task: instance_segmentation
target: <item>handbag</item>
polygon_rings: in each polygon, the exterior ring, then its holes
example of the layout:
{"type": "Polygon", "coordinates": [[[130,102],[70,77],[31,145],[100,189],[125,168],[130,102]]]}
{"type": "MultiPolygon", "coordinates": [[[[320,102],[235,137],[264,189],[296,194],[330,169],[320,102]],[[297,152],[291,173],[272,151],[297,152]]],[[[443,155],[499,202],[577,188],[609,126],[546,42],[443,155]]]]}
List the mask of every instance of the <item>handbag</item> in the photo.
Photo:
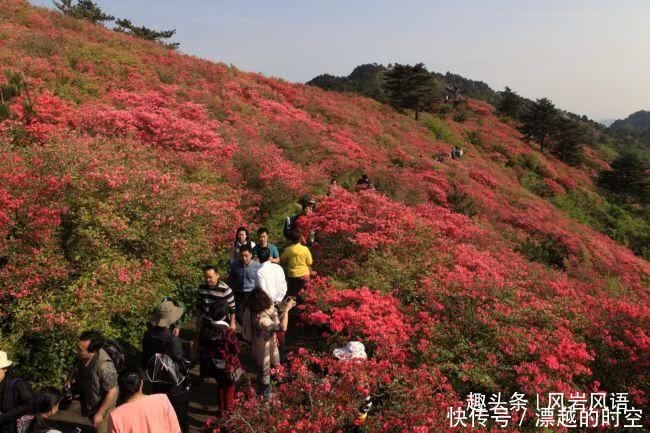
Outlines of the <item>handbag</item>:
{"type": "MultiPolygon", "coordinates": [[[[181,359],[177,360],[165,353],[157,353],[148,361],[145,373],[145,380],[151,383],[157,383],[175,386],[181,385],[186,379],[189,373],[189,365],[188,361],[181,359]]],[[[170,341],[173,336],[169,336],[166,344],[170,341]]]]}
{"type": "Polygon", "coordinates": [[[176,386],[180,385],[187,378],[187,369],[183,362],[176,362],[173,358],[166,354],[156,353],[149,361],[145,372],[146,380],[152,383],[158,383],[176,386]]]}
{"type": "Polygon", "coordinates": [[[243,367],[239,366],[230,372],[232,383],[236,383],[240,380],[244,373],[243,367]]]}

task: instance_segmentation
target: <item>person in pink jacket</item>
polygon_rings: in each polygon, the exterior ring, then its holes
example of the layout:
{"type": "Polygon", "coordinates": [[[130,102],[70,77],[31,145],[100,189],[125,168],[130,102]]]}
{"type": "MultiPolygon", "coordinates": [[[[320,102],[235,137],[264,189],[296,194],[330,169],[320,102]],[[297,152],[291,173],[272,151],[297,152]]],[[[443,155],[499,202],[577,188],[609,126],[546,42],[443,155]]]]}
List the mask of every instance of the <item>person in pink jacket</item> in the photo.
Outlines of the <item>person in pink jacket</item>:
{"type": "Polygon", "coordinates": [[[126,371],[118,380],[120,399],[124,402],[110,413],[108,424],[108,433],[180,433],[181,429],[174,410],[167,396],[163,394],[144,395],[142,391],[144,374],[140,369],[126,371]]]}

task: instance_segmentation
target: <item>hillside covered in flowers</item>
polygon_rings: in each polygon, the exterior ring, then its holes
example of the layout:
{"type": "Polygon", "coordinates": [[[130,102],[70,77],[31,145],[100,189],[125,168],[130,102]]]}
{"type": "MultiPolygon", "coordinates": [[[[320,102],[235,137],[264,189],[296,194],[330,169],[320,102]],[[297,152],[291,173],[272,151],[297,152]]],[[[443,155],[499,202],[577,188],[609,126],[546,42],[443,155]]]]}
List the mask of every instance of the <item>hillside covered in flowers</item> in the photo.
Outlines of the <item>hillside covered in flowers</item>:
{"type": "MultiPolygon", "coordinates": [[[[79,331],[92,327],[138,346],[149,310],[162,296],[173,293],[191,303],[204,263],[227,263],[227,248],[238,225],[271,227],[273,238],[280,239],[282,222],[302,194],[313,194],[319,203],[309,222],[319,235],[312,251],[318,277],[313,279],[299,308],[303,322],[322,328],[322,344],[290,355],[271,405],[245,395],[228,423],[231,433],[272,422],[277,431],[350,431],[360,401],[369,393],[375,403],[362,432],[437,432],[449,429],[448,406],[458,406],[469,392],[534,394],[552,392],[629,392],[631,405],[648,410],[650,395],[650,264],[601,232],[577,221],[556,203],[576,196],[600,199],[592,181],[596,169],[608,166],[604,154],[587,147],[588,163],[576,169],[523,142],[513,123],[497,116],[492,105],[469,99],[463,121],[454,121],[454,112],[422,115],[419,122],[371,99],[294,84],[202,60],[15,0],[0,0],[0,347],[12,354],[23,376],[43,384],[63,381],[79,331]],[[364,341],[370,360],[359,364],[340,363],[331,356],[331,348],[351,339],[364,341]],[[466,152],[462,159],[438,162],[436,156],[459,144],[466,152]],[[367,172],[377,189],[354,192],[355,180],[367,172]],[[339,185],[327,190],[332,178],[339,185]]],[[[525,431],[536,427],[528,419],[507,429],[525,431]]]]}

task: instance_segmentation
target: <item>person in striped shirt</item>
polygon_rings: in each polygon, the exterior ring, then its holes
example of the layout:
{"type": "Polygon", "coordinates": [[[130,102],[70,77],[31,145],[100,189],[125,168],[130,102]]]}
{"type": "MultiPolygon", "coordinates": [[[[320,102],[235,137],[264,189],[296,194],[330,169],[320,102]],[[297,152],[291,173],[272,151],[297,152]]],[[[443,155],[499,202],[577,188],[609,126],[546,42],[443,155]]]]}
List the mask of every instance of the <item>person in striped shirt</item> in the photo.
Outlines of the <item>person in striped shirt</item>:
{"type": "MultiPolygon", "coordinates": [[[[221,281],[218,269],[215,266],[209,265],[203,268],[204,276],[204,284],[201,284],[198,291],[199,301],[198,315],[199,341],[203,338],[204,321],[209,318],[210,308],[215,303],[222,303],[226,305],[230,324],[230,329],[236,330],[236,321],[235,316],[236,306],[234,294],[232,290],[225,282],[221,281]]],[[[204,355],[199,348],[200,372],[200,376],[204,378],[207,373],[207,368],[204,364],[204,355]]]]}
{"type": "Polygon", "coordinates": [[[203,267],[204,275],[204,284],[199,286],[200,309],[201,313],[209,314],[209,309],[211,304],[217,302],[221,302],[226,303],[231,330],[236,327],[235,317],[235,308],[236,310],[235,298],[232,290],[225,282],[221,281],[218,269],[211,265],[203,267]]]}

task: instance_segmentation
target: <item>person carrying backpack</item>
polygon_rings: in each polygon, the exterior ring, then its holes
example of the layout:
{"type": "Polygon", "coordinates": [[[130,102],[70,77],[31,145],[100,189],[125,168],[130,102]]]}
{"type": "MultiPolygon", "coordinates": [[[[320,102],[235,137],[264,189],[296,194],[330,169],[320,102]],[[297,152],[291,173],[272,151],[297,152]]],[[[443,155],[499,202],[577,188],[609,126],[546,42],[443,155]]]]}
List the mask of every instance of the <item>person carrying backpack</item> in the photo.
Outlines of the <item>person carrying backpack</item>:
{"type": "Polygon", "coordinates": [[[306,222],[308,220],[307,216],[311,215],[316,210],[316,200],[307,195],[301,198],[299,202],[301,208],[300,212],[290,217],[287,217],[284,224],[283,231],[284,236],[289,240],[293,231],[298,230],[305,234],[305,243],[309,246],[314,244],[316,235],[315,232],[306,222]]]}
{"type": "Polygon", "coordinates": [[[216,380],[219,412],[218,416],[222,417],[233,409],[235,385],[243,373],[238,355],[240,351],[237,341],[237,337],[234,331],[226,321],[228,310],[225,304],[214,303],[210,307],[209,315],[206,319],[206,323],[200,343],[201,351],[209,375],[216,380]]]}
{"type": "Polygon", "coordinates": [[[111,349],[104,349],[105,341],[101,334],[95,331],[85,331],[79,337],[77,344],[77,362],[72,380],[77,386],[80,392],[81,408],[82,415],[89,418],[98,433],[107,433],[107,412],[115,406],[118,393],[117,383],[118,369],[113,358],[109,355],[109,351],[115,355],[123,355],[120,348],[111,345],[111,349]]]}
{"type": "Polygon", "coordinates": [[[17,422],[24,416],[33,413],[33,397],[30,385],[21,378],[7,376],[7,368],[11,366],[13,362],[9,360],[6,352],[0,350],[0,433],[17,433],[17,422]]]}
{"type": "Polygon", "coordinates": [[[153,381],[153,390],[157,393],[163,393],[167,395],[175,411],[183,433],[187,433],[189,429],[189,420],[188,411],[190,388],[190,378],[188,372],[188,362],[183,353],[182,343],[178,335],[170,329],[184,314],[184,307],[179,303],[172,300],[167,300],[159,304],[151,318],[151,327],[145,332],[142,342],[142,359],[143,367],[146,371],[148,379],[153,381]]]}

